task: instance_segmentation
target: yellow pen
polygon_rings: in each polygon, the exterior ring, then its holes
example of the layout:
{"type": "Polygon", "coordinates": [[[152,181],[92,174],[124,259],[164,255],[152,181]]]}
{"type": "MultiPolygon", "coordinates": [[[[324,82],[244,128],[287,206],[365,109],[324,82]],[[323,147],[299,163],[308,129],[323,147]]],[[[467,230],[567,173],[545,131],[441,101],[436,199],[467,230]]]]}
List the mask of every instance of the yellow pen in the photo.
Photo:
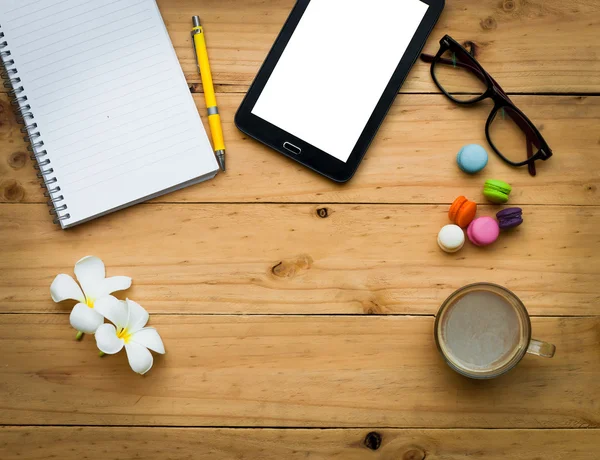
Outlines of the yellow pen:
{"type": "Polygon", "coordinates": [[[204,30],[201,24],[199,16],[193,16],[192,21],[193,22],[192,37],[203,87],[208,114],[208,119],[216,157],[222,171],[226,171],[225,160],[225,148],[221,122],[216,100],[206,46],[204,30]]]}

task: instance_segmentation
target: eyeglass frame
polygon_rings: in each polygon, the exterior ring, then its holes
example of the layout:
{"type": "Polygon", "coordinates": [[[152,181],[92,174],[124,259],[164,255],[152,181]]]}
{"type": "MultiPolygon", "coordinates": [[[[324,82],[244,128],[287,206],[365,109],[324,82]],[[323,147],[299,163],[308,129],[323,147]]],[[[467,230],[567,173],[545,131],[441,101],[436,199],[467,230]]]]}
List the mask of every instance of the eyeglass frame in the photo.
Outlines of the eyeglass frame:
{"type": "Polygon", "coordinates": [[[471,53],[449,35],[445,35],[440,41],[440,48],[435,56],[423,53],[420,57],[424,62],[431,62],[430,72],[435,84],[445,96],[454,102],[461,105],[468,105],[477,103],[488,98],[492,99],[494,105],[488,117],[485,128],[486,139],[497,155],[505,162],[513,166],[518,167],[527,165],[531,175],[536,176],[535,161],[540,160],[545,161],[552,156],[552,151],[535,125],[512,101],[500,86],[475,58],[471,53]],[[505,157],[493,143],[490,136],[489,129],[499,110],[506,107],[515,112],[521,117],[512,118],[527,138],[527,159],[521,162],[515,162],[505,157]],[[435,75],[435,66],[438,62],[455,66],[465,67],[486,84],[487,88],[483,94],[471,100],[458,100],[445,90],[435,75]],[[455,60],[449,60],[441,57],[447,51],[462,53],[469,60],[469,64],[455,60]],[[539,149],[533,154],[532,143],[539,149]],[[534,141],[539,140],[539,146],[534,141]]]}

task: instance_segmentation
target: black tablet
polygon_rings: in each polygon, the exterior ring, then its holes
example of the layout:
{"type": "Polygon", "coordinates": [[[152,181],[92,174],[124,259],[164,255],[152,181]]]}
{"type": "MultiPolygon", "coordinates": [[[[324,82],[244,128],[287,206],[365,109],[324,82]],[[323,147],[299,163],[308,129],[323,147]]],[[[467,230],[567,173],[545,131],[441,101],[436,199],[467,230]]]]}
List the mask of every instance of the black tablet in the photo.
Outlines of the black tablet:
{"type": "Polygon", "coordinates": [[[298,0],[236,114],[235,123],[241,131],[281,153],[335,181],[344,182],[352,177],[444,7],[444,0],[298,0]]]}

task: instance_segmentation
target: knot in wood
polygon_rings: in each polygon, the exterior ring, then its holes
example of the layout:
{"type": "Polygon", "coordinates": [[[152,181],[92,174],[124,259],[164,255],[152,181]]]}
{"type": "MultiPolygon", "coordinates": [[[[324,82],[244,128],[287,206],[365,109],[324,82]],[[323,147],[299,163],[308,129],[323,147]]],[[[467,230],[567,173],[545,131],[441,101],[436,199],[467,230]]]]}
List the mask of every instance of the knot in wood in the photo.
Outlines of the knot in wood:
{"type": "Polygon", "coordinates": [[[21,184],[15,180],[11,179],[3,183],[0,187],[0,192],[6,201],[11,202],[18,202],[22,201],[25,195],[25,191],[21,184]]]}
{"type": "Polygon", "coordinates": [[[376,432],[371,432],[366,435],[364,442],[364,444],[368,449],[373,450],[377,450],[381,446],[382,438],[380,434],[376,432]]]}
{"type": "Polygon", "coordinates": [[[293,259],[286,260],[282,260],[271,268],[271,271],[273,275],[279,278],[291,278],[302,272],[311,268],[313,263],[311,255],[303,254],[293,259]]]}
{"type": "Polygon", "coordinates": [[[324,207],[325,208],[318,208],[317,211],[317,215],[321,218],[326,218],[329,216],[329,212],[328,208],[324,207]]]}
{"type": "Polygon", "coordinates": [[[497,24],[495,19],[493,17],[489,16],[480,22],[480,25],[482,29],[487,30],[492,30],[497,28],[497,24]]]}
{"type": "Polygon", "coordinates": [[[425,460],[426,456],[425,452],[418,448],[413,448],[405,453],[402,458],[402,460],[425,460]]]}
{"type": "Polygon", "coordinates": [[[505,11],[509,12],[514,10],[515,8],[515,1],[513,0],[504,0],[502,6],[504,11],[505,11]]]}
{"type": "Polygon", "coordinates": [[[189,89],[191,93],[199,93],[201,92],[201,88],[199,84],[197,83],[193,83],[189,85],[189,89]]]}
{"type": "Polygon", "coordinates": [[[20,169],[25,166],[27,159],[27,155],[26,153],[21,151],[22,152],[15,152],[10,155],[8,159],[8,164],[11,168],[16,170],[20,169]]]}

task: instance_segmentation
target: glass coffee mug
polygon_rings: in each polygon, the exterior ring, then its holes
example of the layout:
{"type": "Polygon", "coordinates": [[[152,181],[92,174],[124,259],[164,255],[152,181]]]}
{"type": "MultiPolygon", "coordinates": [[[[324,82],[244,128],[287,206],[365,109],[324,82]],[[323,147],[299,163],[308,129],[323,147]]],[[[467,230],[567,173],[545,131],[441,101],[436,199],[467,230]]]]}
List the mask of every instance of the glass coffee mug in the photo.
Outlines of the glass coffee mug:
{"type": "Polygon", "coordinates": [[[506,288],[490,283],[476,283],[461,288],[450,295],[442,305],[436,317],[434,329],[437,347],[450,367],[464,376],[476,379],[489,379],[502,375],[516,366],[527,353],[549,358],[554,356],[556,346],[531,338],[531,324],[528,312],[519,298],[506,288]]]}

